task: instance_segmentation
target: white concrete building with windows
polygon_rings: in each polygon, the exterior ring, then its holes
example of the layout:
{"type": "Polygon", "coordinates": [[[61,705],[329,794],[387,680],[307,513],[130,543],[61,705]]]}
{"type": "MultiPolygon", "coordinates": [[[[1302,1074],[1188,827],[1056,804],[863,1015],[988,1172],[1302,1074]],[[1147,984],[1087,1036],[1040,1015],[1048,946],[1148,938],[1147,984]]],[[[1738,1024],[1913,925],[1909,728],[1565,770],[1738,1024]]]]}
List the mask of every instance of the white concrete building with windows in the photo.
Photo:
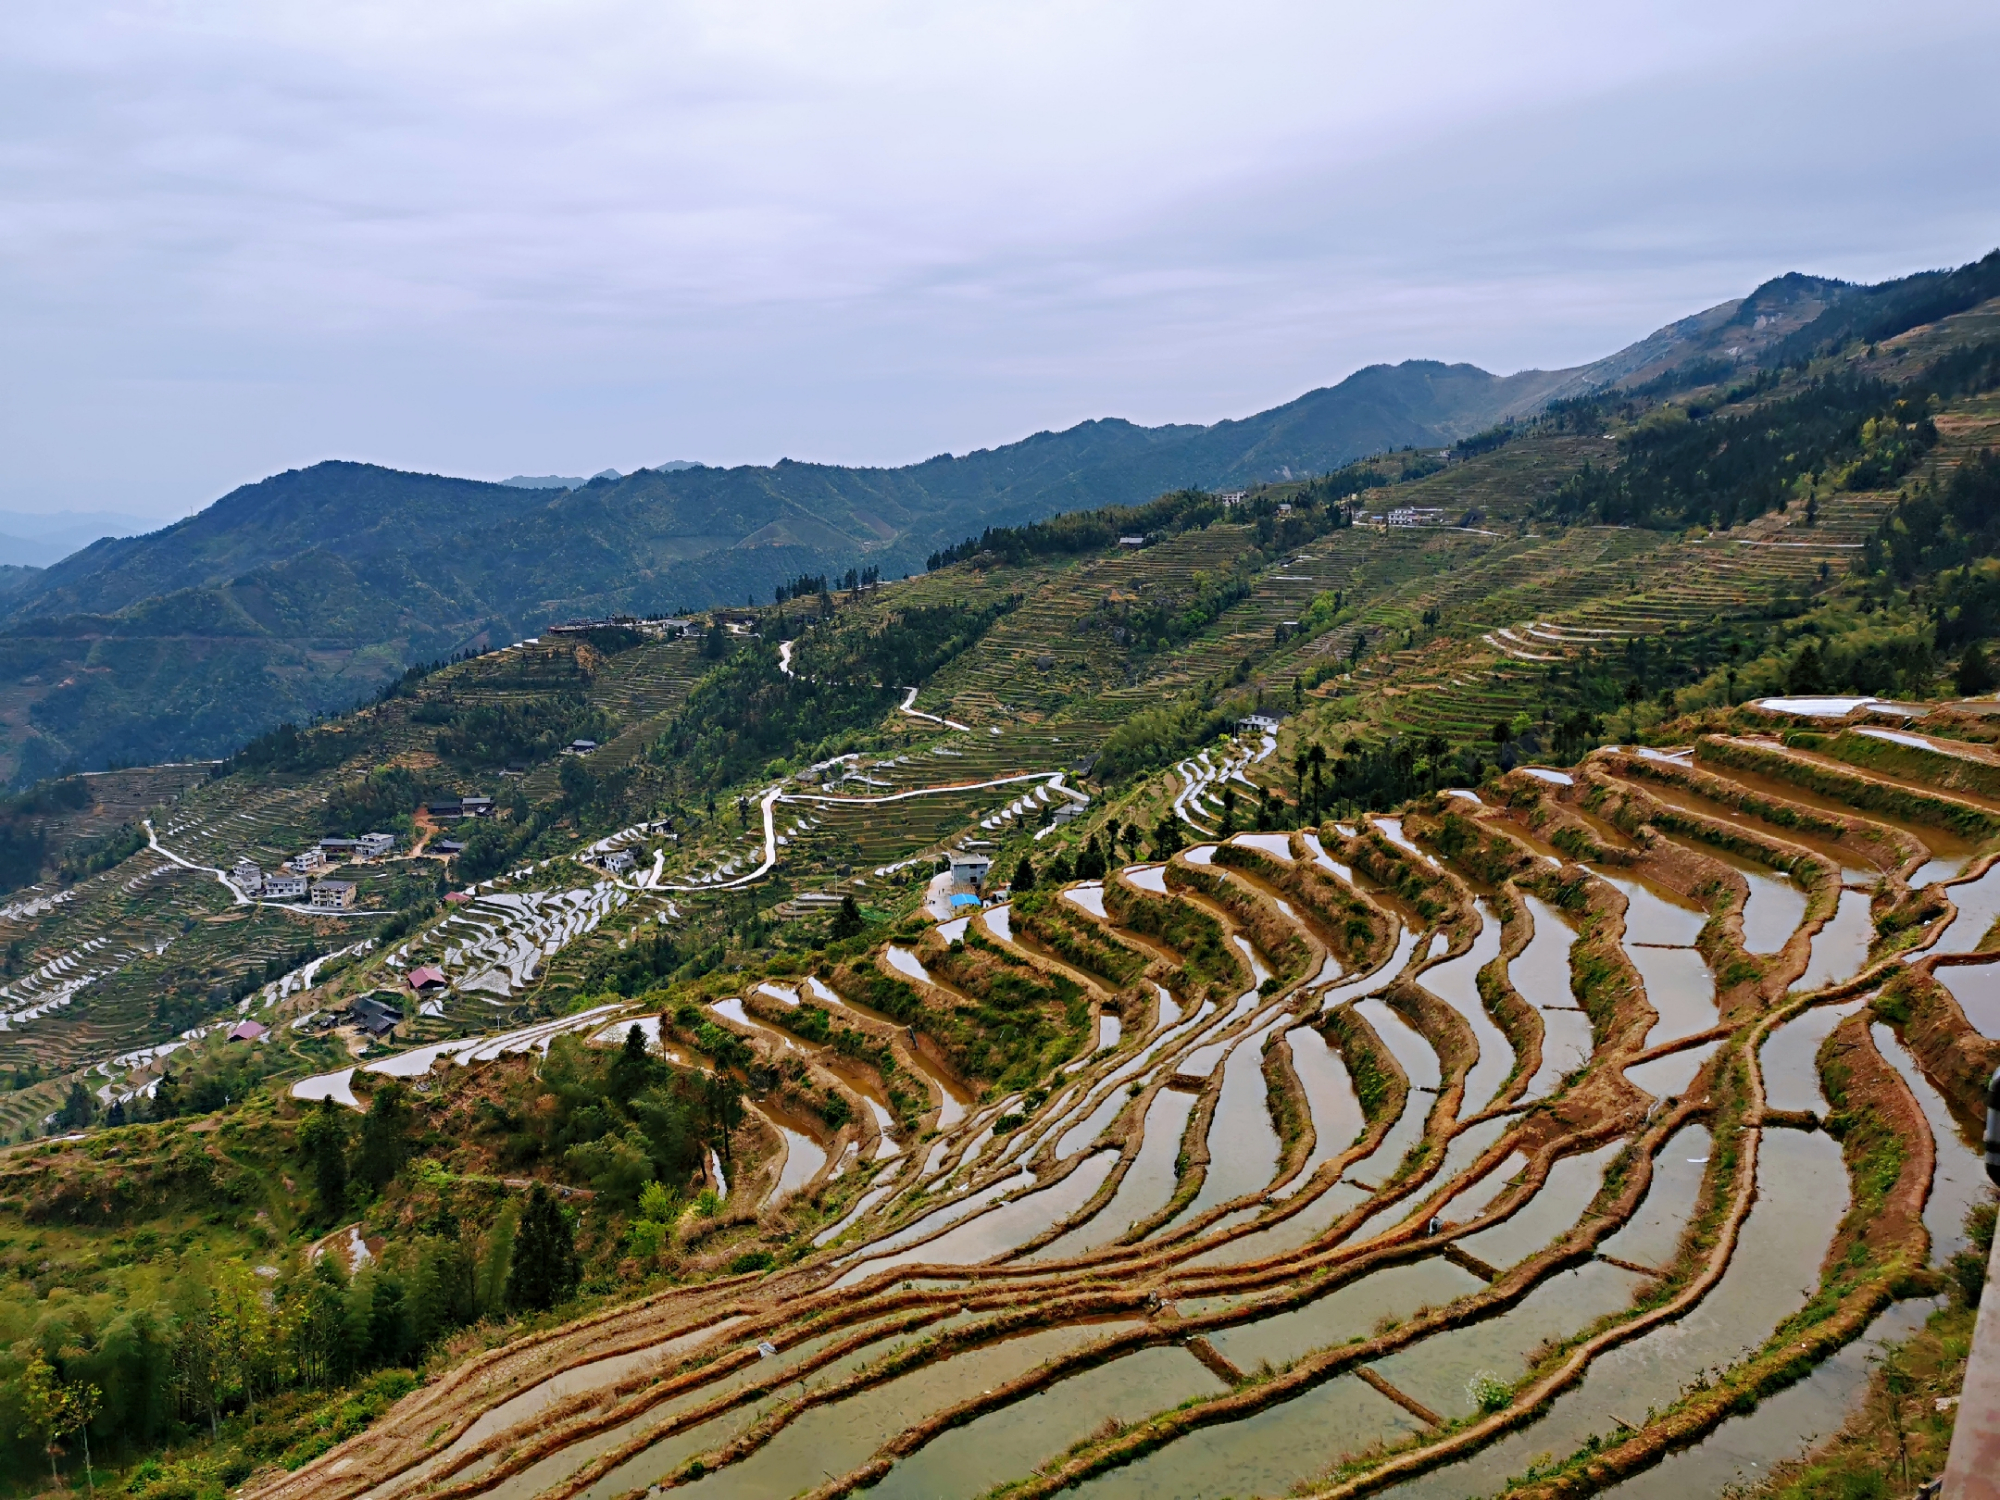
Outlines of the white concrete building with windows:
{"type": "Polygon", "coordinates": [[[311,887],[310,904],[314,909],[331,910],[347,910],[355,907],[357,891],[355,884],[347,881],[320,880],[311,887]]]}
{"type": "Polygon", "coordinates": [[[949,853],[949,871],[954,891],[964,893],[976,893],[988,876],[992,863],[991,858],[983,854],[954,850],[949,853]]]}

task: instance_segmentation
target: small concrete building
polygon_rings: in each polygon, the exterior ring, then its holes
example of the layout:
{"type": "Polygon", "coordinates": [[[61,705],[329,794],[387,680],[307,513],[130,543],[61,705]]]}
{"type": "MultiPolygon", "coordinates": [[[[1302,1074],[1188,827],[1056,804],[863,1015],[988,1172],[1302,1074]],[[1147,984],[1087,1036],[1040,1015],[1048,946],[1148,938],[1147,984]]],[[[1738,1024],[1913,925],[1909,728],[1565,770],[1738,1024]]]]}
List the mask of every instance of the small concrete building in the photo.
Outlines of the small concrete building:
{"type": "Polygon", "coordinates": [[[261,893],[265,899],[281,901],[297,900],[306,897],[308,890],[308,879],[303,875],[288,873],[274,873],[262,880],[261,893]]]}
{"type": "Polygon", "coordinates": [[[951,851],[948,857],[953,888],[955,893],[977,892],[989,874],[992,862],[989,856],[963,851],[951,851]]]}
{"type": "Polygon", "coordinates": [[[286,861],[287,867],[295,872],[303,875],[324,867],[327,862],[324,852],[316,846],[296,855],[286,861]]]}
{"type": "Polygon", "coordinates": [[[314,909],[340,910],[352,909],[356,902],[356,887],[353,882],[332,880],[320,880],[312,886],[310,902],[314,909]]]}
{"type": "Polygon", "coordinates": [[[247,858],[241,858],[233,865],[230,874],[232,883],[247,895],[257,895],[263,890],[264,878],[261,868],[253,861],[247,858]]]}
{"type": "Polygon", "coordinates": [[[362,855],[369,858],[383,858],[394,850],[396,842],[394,835],[372,831],[359,837],[356,843],[362,855]]]}

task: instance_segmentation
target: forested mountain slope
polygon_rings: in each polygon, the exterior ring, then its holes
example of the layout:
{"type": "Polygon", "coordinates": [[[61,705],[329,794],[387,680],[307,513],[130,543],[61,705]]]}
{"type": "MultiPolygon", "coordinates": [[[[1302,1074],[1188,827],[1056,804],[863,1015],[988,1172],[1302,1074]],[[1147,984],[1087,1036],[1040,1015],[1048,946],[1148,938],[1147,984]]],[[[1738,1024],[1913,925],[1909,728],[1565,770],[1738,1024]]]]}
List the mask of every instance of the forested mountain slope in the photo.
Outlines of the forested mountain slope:
{"type": "Polygon", "coordinates": [[[147,536],[103,540],[22,583],[5,599],[8,624],[0,639],[0,764],[17,783],[62,767],[221,754],[271,724],[347,708],[408,664],[520,639],[563,617],[656,612],[767,598],[783,580],[868,567],[895,578],[965,536],[1091,507],[1134,504],[1182,488],[1220,489],[1327,472],[1370,452],[1442,446],[1560,399],[1681,369],[1752,362],[1782,339],[1804,339],[1858,297],[1878,322],[1905,302],[1969,296],[1988,274],[1981,266],[1878,290],[1793,275],[1677,324],[1590,367],[1498,377],[1469,365],[1420,361],[1373,367],[1250,418],[1148,428],[1114,418],[899,468],[857,468],[783,460],[772,466],[671,466],[549,491],[330,461],[240,488],[198,515],[147,536]]]}
{"type": "MultiPolygon", "coordinates": [[[[1732,327],[1788,340],[1753,304],[1707,322],[1609,387],[1439,450],[1388,451],[1313,477],[985,528],[908,581],[809,584],[670,640],[623,626],[548,637],[405,674],[364,708],[257,737],[219,766],[161,766],[43,781],[0,811],[0,1314],[15,1333],[0,1366],[0,1493],[38,1493],[58,1469],[144,1500],[239,1491],[262,1500],[668,1487],[706,1472],[738,1493],[1059,1494],[1076,1482],[1329,1495],[1406,1481],[1540,1500],[1671,1460],[1685,1493],[1719,1493],[1742,1451],[1796,1451],[1796,1408],[1759,1403],[1822,1359],[1856,1360],[1885,1301],[1952,1287],[1895,1444],[1914,1482],[1936,1468],[1969,1321],[1980,1093],[2000,1055],[1991,979],[2000,942],[2000,296],[1922,321],[1943,278],[1812,335],[1804,361],[1743,369],[1732,327]],[[236,871],[379,830],[395,847],[325,870],[354,900],[305,904],[236,871]],[[952,902],[946,851],[991,859],[978,914],[952,902]],[[1403,504],[1442,513],[1446,525],[1382,525],[1403,504]],[[1553,1360],[1582,1377],[1550,1401],[1553,1360]]],[[[399,562],[361,505],[327,517],[333,545],[127,605],[135,630],[187,600],[294,631],[403,625],[357,581],[399,562]]],[[[480,599],[447,517],[411,568],[450,610],[480,599]]],[[[612,482],[543,500],[592,546],[620,546],[612,482]]],[[[125,641],[168,693],[192,635],[125,641]]],[[[253,525],[194,538],[247,566],[253,525]]],[[[298,673],[331,669],[325,641],[302,635],[298,673]]],[[[1801,292],[1793,332],[1842,310],[1801,292]]],[[[584,562],[506,557],[518,580],[584,562]]]]}

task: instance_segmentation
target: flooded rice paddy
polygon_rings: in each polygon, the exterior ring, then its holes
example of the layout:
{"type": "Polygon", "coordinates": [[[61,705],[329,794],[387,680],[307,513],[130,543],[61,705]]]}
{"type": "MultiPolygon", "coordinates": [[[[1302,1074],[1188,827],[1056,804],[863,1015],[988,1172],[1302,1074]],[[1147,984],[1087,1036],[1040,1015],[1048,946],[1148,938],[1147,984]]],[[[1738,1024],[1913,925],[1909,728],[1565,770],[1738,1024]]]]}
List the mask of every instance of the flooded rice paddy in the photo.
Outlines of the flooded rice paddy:
{"type": "Polygon", "coordinates": [[[1565,1456],[1593,1435],[1610,1436],[1625,1422],[1642,1422],[1648,1409],[1666,1407],[1693,1378],[1750,1354],[1783,1318],[1805,1303],[1817,1281],[1819,1265],[1848,1202],[1847,1180],[1837,1145],[1822,1134],[1766,1131],[1758,1166],[1759,1209],[1750,1216],[1721,1280],[1693,1310],[1597,1357],[1579,1384],[1558,1397],[1542,1420],[1498,1440],[1472,1458],[1384,1491],[1400,1500],[1453,1500],[1493,1493],[1543,1455],[1565,1456]]]}
{"type": "Polygon", "coordinates": [[[1992,1040],[2000,1040],[2000,964],[1939,966],[1933,976],[1952,993],[1971,1027],[1982,1036],[1992,1040]]]}
{"type": "Polygon", "coordinates": [[[1936,1159],[1930,1193],[1922,1216],[1930,1233],[1933,1264],[1941,1264],[1967,1245],[1964,1222],[1973,1205],[1990,1200],[1991,1193],[1982,1158],[1962,1136],[1941,1095],[1921,1070],[1890,1026],[1875,1022],[1869,1029],[1879,1051],[1911,1088],[1933,1137],[1936,1159]]]}
{"type": "MultiPolygon", "coordinates": [[[[956,1093],[904,1023],[847,1007],[896,1031],[943,1104],[930,1133],[906,1137],[863,1072],[835,1070],[866,1104],[861,1140],[897,1154],[882,1168],[837,1148],[756,1100],[786,1148],[779,1169],[741,1170],[796,1218],[811,1254],[760,1276],[732,1278],[730,1322],[542,1374],[495,1401],[452,1449],[370,1492],[400,1500],[481,1441],[508,1438],[458,1479],[509,1500],[559,1485],[604,1500],[659,1484],[709,1500],[788,1495],[824,1486],[900,1500],[980,1496],[1187,1403],[1204,1404],[1347,1345],[1378,1340],[1342,1368],[1191,1425],[1064,1492],[1104,1500],[1278,1496],[1372,1452],[1472,1416],[1549,1350],[1621,1322],[1676,1261],[1711,1253],[1686,1233],[1707,1195],[1731,1191],[1703,1106],[1724,1107],[1731,1070],[1696,1079],[1742,1032],[1627,1063],[1631,1039],[1647,1050],[1746,1024],[1762,1012],[1719,1013],[1716,981],[1695,945],[1708,914],[1667,888],[1639,841],[1598,830],[1635,861],[1585,871],[1625,897],[1624,946],[1655,1018],[1649,1027],[1607,1021],[1604,1054],[1571,986],[1595,961],[1576,950],[1582,907],[1552,884],[1451,884],[1457,909],[1419,918],[1392,884],[1359,884],[1318,835],[1240,834],[1235,844],[1342,882],[1376,912],[1363,950],[1296,983],[1216,1001],[1181,989],[1182,971],[1157,966],[1120,993],[1094,989],[1046,1074],[956,1093]],[[577,1431],[531,1465],[508,1455],[560,1402],[678,1372],[686,1388],[600,1432],[577,1431]],[[1541,1018],[1542,1060],[1517,1103],[1476,1124],[1515,1068],[1515,1051],[1477,986],[1491,966],[1541,1018]],[[1380,1085],[1329,1013],[1343,1006],[1367,1024],[1410,1083],[1401,1111],[1368,1126],[1360,1088],[1380,1085]],[[1458,1014],[1477,1046],[1456,1116],[1439,1101],[1455,1028],[1391,997],[1405,974],[1458,1014]],[[1622,1222],[1595,1221],[1607,1174],[1637,1139],[1650,1151],[1650,1180],[1622,1222]],[[877,1362],[1000,1316],[1008,1335],[876,1374],[877,1362]],[[1501,962],[1501,901],[1516,902],[1534,926],[1523,952],[1501,962]],[[1284,1039],[1298,1093],[1273,1095],[1267,1049],[1284,1039]],[[1594,1256],[1554,1250],[1578,1229],[1603,1229],[1594,1256]],[[1657,1122],[1670,1099],[1698,1112],[1669,1135],[1657,1122]],[[1488,1277],[1510,1278],[1505,1305],[1487,1306],[1488,1277]],[[1447,934],[1471,929],[1467,949],[1450,957],[1447,934]]],[[[1650,1419],[1694,1379],[1749,1356],[1814,1293],[1850,1189],[1839,1146],[1822,1131],[1759,1130],[1755,1203],[1715,1284],[1682,1315],[1605,1349],[1539,1416],[1459,1461],[1381,1491],[1411,1500],[1491,1494],[1539,1460],[1650,1419]]],[[[1639,1500],[1751,1482],[1844,1419],[1864,1381],[1870,1352],[1913,1327],[1926,1305],[1900,1304],[1800,1381],[1621,1487],[1639,1500]]],[[[1895,1032],[1877,1023],[1868,1034],[1915,1095],[1940,1161],[1924,1216],[1938,1261],[1962,1246],[1964,1210],[1985,1192],[1978,1161],[1895,1032]]],[[[1803,1010],[1772,1030],[1753,1060],[1772,1110],[1827,1112],[1816,1059],[1861,998],[1803,1010]]],[[[1790,942],[1806,912],[1804,889],[1773,871],[1682,839],[1682,850],[1748,882],[1744,947],[1769,956],[1790,942]]],[[[1271,966],[1222,905],[1171,891],[1159,863],[1066,888],[1073,920],[1119,929],[1102,897],[1114,879],[1207,913],[1259,986],[1271,966]]],[[[1870,897],[1854,889],[1814,938],[1794,995],[1845,982],[1867,962],[1870,897]]],[[[1962,884],[1937,951],[1970,953],[2000,913],[2000,875],[1962,884]]],[[[1976,1031],[2000,1030],[2000,965],[1938,968],[1976,1031]]],[[[1462,878],[1415,812],[1374,825],[1425,880],[1462,878]]],[[[722,1013],[766,1060],[806,1051],[737,1003],[722,1013]]],[[[904,932],[877,956],[890,972],[927,982],[917,942],[904,932]]],[[[1005,906],[942,932],[1015,941],[1005,906]]],[[[844,1006],[825,967],[797,984],[796,998],[844,1006]]],[[[1940,867],[1975,852],[1922,832],[1940,867]]],[[[1298,887],[1264,907],[1303,927],[1298,887]]],[[[1177,858],[1222,872],[1208,843],[1177,858]]],[[[1544,796],[1581,797],[1581,786],[1544,778],[1544,796]]],[[[1874,873],[1838,849],[1856,885],[1874,873]]],[[[1159,940],[1122,936],[1152,962],[1159,940]]],[[[1464,816],[1502,816],[1467,797],[1464,816]]]]}
{"type": "Polygon", "coordinates": [[[1970,881],[1945,887],[1945,892],[1957,909],[1957,913],[1930,951],[1941,954],[1966,954],[1977,950],[1986,934],[2000,916],[2000,861],[1985,873],[1970,881]]]}
{"type": "Polygon", "coordinates": [[[1856,976],[1865,965],[1874,935],[1870,896],[1866,890],[1841,889],[1836,911],[1813,938],[1807,967],[1804,973],[1791,987],[1796,991],[1811,990],[1842,983],[1856,976]]]}
{"type": "Polygon", "coordinates": [[[1645,987],[1647,997],[1659,1016],[1642,1045],[1653,1047],[1714,1028],[1718,1021],[1713,973],[1694,945],[1706,921],[1706,913],[1680,896],[1652,883],[1599,870],[1595,872],[1627,897],[1625,948],[1645,987]]]}
{"type": "Polygon", "coordinates": [[[1590,1022],[1576,1002],[1571,985],[1571,951],[1577,934],[1553,907],[1535,896],[1524,900],[1533,920],[1533,934],[1525,948],[1509,963],[1509,977],[1517,993],[1540,1013],[1544,1029],[1541,1065],[1529,1084],[1526,1097],[1537,1098],[1553,1091],[1563,1078],[1586,1064],[1594,1047],[1590,1022]]]}
{"type": "Polygon", "coordinates": [[[1458,1011],[1472,1029],[1480,1052],[1467,1077],[1461,1115],[1475,1114],[1489,1104],[1514,1067],[1513,1047],[1487,1012],[1477,987],[1477,972],[1499,956],[1502,944],[1502,929],[1489,901],[1482,898],[1475,905],[1481,928],[1466,952],[1422,970],[1417,982],[1458,1011]]]}

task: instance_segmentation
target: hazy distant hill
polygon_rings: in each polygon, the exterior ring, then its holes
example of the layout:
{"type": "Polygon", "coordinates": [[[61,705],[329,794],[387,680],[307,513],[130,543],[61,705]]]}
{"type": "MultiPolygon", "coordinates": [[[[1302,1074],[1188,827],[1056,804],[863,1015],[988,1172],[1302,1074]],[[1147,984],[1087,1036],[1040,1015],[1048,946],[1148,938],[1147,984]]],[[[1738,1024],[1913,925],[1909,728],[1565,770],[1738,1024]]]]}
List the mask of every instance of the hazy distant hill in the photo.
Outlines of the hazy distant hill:
{"type": "Polygon", "coordinates": [[[722,468],[680,463],[584,480],[523,476],[498,484],[331,461],[241,487],[197,515],[145,535],[98,541],[0,594],[0,721],[31,726],[0,751],[17,774],[66,763],[224,753],[270,723],[346,707],[408,662],[519,637],[562,617],[622,610],[652,612],[763,598],[784,578],[874,564],[891,577],[920,569],[930,552],[982,529],[1100,505],[1137,502],[1179,487],[1221,488],[1330,470],[1374,451],[1445,444],[1566,395],[1642,380],[1697,360],[1751,361],[1849,335],[1986,286],[2000,258],[1869,289],[1795,274],[1678,322],[1588,367],[1499,377],[1470,365],[1420,361],[1374,366],[1246,419],[1153,427],[1104,418],[989,449],[888,469],[796,462],[722,468]]]}
{"type": "Polygon", "coordinates": [[[158,528],[160,521],[118,512],[94,511],[61,511],[46,513],[0,511],[0,565],[40,568],[57,561],[93,541],[106,536],[128,536],[158,528]]]}
{"type": "MultiPolygon", "coordinates": [[[[499,482],[508,487],[545,490],[580,488],[589,481],[583,476],[570,477],[553,475],[541,476],[517,475],[499,482]]],[[[698,466],[690,461],[674,460],[652,466],[657,472],[674,472],[698,466]]],[[[615,480],[626,477],[615,469],[607,468],[591,478],[615,480]]]]}
{"type": "Polygon", "coordinates": [[[113,617],[151,600],[138,617],[88,622],[91,632],[150,632],[173,620],[191,633],[373,637],[393,617],[433,649],[591,608],[656,610],[764,595],[783,575],[869,559],[889,572],[914,571],[934,548],[982,528],[1082,507],[1142,500],[1169,488],[1240,483],[1330,469],[1373,450],[1446,442],[1536,404],[1566,375],[1536,372],[1501,378],[1469,366],[1419,361],[1365,369],[1338,385],[1244,420],[1150,428],[1119,420],[1093,421],[1000,447],[887,470],[792,462],[721,469],[695,465],[565,483],[558,477],[493,484],[333,461],[242,487],[195,516],[143,536],[103,540],[57,563],[15,601],[14,625],[45,637],[71,616],[113,617]]]}

